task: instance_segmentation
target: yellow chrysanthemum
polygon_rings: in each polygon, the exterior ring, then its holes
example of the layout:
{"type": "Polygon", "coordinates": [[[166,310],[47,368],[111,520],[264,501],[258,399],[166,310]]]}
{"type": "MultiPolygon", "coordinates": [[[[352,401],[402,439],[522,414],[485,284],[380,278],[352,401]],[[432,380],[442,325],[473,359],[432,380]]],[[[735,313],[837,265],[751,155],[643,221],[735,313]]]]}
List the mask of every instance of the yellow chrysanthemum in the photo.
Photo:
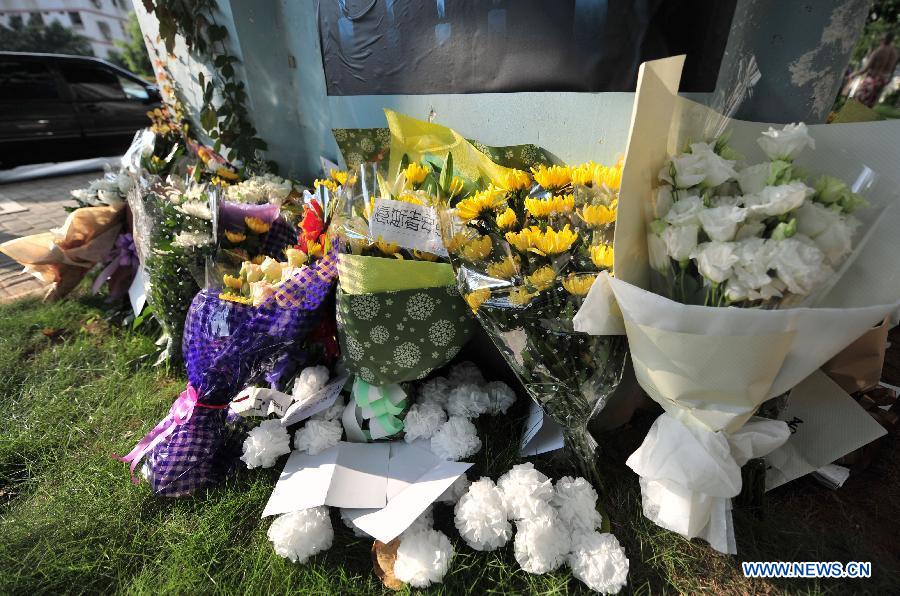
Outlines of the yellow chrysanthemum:
{"type": "Polygon", "coordinates": [[[465,295],[464,298],[467,303],[473,312],[477,312],[480,307],[490,296],[490,290],[486,288],[481,288],[465,295]]]}
{"type": "Polygon", "coordinates": [[[538,290],[544,290],[550,287],[555,279],[556,275],[552,267],[548,266],[543,266],[530,275],[526,277],[527,282],[532,286],[538,290]]]}
{"type": "Polygon", "coordinates": [[[487,265],[486,272],[490,277],[501,279],[509,279],[515,276],[518,272],[521,259],[517,256],[508,256],[500,261],[493,262],[487,265]]]}
{"type": "Polygon", "coordinates": [[[424,251],[413,250],[413,255],[417,260],[433,262],[438,260],[438,256],[432,253],[424,251]]]}
{"type": "Polygon", "coordinates": [[[336,192],[338,185],[336,181],[329,179],[316,179],[314,182],[314,187],[317,188],[323,186],[332,192],[336,192]]]}
{"type": "Polygon", "coordinates": [[[246,235],[240,232],[225,230],[224,233],[228,241],[233,244],[237,244],[246,240],[246,235]]]}
{"type": "Polygon", "coordinates": [[[607,244],[598,244],[590,247],[590,257],[595,266],[599,268],[612,268],[614,260],[614,251],[612,246],[607,244]]]}
{"type": "Polygon", "coordinates": [[[505,235],[505,239],[520,252],[526,252],[533,246],[535,233],[540,233],[539,228],[532,226],[531,228],[527,228],[517,232],[507,232],[505,235]]]}
{"type": "Polygon", "coordinates": [[[467,222],[477,218],[487,211],[491,211],[495,210],[504,204],[506,199],[505,190],[495,187],[489,187],[488,189],[479,192],[459,202],[456,207],[457,214],[462,220],[467,222]]]}
{"type": "Polygon", "coordinates": [[[538,294],[534,293],[529,293],[525,287],[517,287],[509,293],[509,299],[512,304],[520,306],[524,306],[531,302],[531,300],[538,294]]]}
{"type": "Polygon", "coordinates": [[[268,232],[270,227],[269,225],[260,219],[255,217],[248,217],[250,216],[244,218],[245,223],[248,229],[249,229],[256,234],[263,234],[268,232]]]}
{"type": "Polygon", "coordinates": [[[423,200],[418,196],[411,192],[405,191],[400,193],[400,195],[396,196],[396,200],[412,204],[419,205],[424,205],[423,200]]]}
{"type": "Polygon", "coordinates": [[[451,180],[449,189],[448,190],[449,195],[451,198],[456,196],[460,194],[464,187],[464,182],[461,178],[457,177],[453,177],[451,180]]]}
{"type": "Polygon", "coordinates": [[[613,166],[607,166],[590,161],[573,168],[572,169],[571,183],[596,187],[605,186],[612,190],[616,190],[620,188],[623,164],[620,162],[613,166]]]}
{"type": "Polygon", "coordinates": [[[227,181],[231,182],[239,180],[240,178],[239,174],[230,170],[229,168],[221,167],[216,170],[216,175],[221,178],[227,181]]]}
{"type": "Polygon", "coordinates": [[[544,218],[570,212],[574,209],[574,196],[570,194],[562,196],[552,196],[546,199],[532,198],[525,199],[525,210],[532,216],[538,218],[544,218]]]}
{"type": "Polygon", "coordinates": [[[527,172],[521,170],[513,169],[507,172],[502,176],[501,185],[506,191],[513,191],[530,188],[531,183],[531,178],[527,172]]]}
{"type": "Polygon", "coordinates": [[[495,220],[497,225],[500,229],[509,229],[516,225],[518,222],[516,214],[511,208],[507,208],[504,212],[498,215],[495,220]]]}
{"type": "Polygon", "coordinates": [[[490,236],[481,236],[473,239],[466,244],[460,249],[459,254],[463,259],[472,262],[480,262],[487,258],[490,254],[492,247],[492,242],[490,236]]]}
{"type": "Polygon", "coordinates": [[[243,284],[243,282],[240,277],[225,274],[223,277],[223,281],[225,286],[231,289],[240,290],[243,284]]]}
{"type": "Polygon", "coordinates": [[[342,186],[346,183],[348,176],[348,172],[335,169],[331,169],[329,173],[330,176],[333,181],[342,186]]]}
{"type": "Polygon", "coordinates": [[[585,205],[578,214],[581,219],[588,225],[597,227],[609,224],[614,223],[616,219],[617,207],[617,201],[614,200],[610,206],[600,205],[585,205]]]}
{"type": "Polygon", "coordinates": [[[565,290],[571,294],[577,296],[585,296],[589,291],[597,276],[596,274],[584,275],[571,274],[562,280],[562,284],[565,290]]]}
{"type": "Polygon", "coordinates": [[[571,180],[571,168],[564,166],[548,166],[541,165],[536,168],[531,168],[532,173],[535,180],[540,186],[546,189],[556,189],[561,188],[569,184],[571,180]]]}
{"type": "Polygon", "coordinates": [[[411,185],[417,185],[423,182],[430,171],[430,169],[427,165],[423,166],[416,162],[411,162],[404,171],[407,182],[411,185]]]}
{"type": "Polygon", "coordinates": [[[577,232],[571,230],[569,224],[566,224],[563,229],[558,231],[548,227],[545,231],[541,232],[539,230],[534,234],[532,251],[545,256],[556,255],[569,250],[574,243],[578,238],[577,232]]]}
{"type": "Polygon", "coordinates": [[[322,244],[314,242],[307,242],[307,256],[314,258],[322,257],[324,254],[324,248],[322,244]]]}
{"type": "Polygon", "coordinates": [[[400,249],[398,244],[384,241],[380,235],[374,244],[374,245],[381,253],[387,256],[392,256],[399,252],[400,249]]]}
{"type": "Polygon", "coordinates": [[[456,254],[468,241],[470,239],[463,233],[460,232],[453,235],[450,240],[445,243],[445,247],[448,251],[448,252],[456,254]]]}
{"type": "Polygon", "coordinates": [[[220,293],[217,297],[221,300],[229,301],[247,305],[251,305],[253,300],[249,297],[246,297],[230,293],[220,293]]]}

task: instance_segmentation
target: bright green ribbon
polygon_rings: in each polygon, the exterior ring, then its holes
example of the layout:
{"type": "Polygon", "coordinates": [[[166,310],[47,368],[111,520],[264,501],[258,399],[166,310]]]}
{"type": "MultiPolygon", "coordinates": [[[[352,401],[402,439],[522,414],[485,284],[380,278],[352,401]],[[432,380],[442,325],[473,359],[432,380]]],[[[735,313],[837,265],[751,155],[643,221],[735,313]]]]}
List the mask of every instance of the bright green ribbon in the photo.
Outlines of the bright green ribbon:
{"type": "MultiPolygon", "coordinates": [[[[374,386],[357,377],[353,386],[352,395],[355,402],[362,410],[363,417],[370,421],[370,425],[377,424],[384,432],[386,437],[392,436],[400,432],[404,429],[403,421],[397,417],[404,412],[407,404],[404,393],[399,385],[374,386]]],[[[373,439],[371,431],[363,431],[368,441],[373,439]]]]}

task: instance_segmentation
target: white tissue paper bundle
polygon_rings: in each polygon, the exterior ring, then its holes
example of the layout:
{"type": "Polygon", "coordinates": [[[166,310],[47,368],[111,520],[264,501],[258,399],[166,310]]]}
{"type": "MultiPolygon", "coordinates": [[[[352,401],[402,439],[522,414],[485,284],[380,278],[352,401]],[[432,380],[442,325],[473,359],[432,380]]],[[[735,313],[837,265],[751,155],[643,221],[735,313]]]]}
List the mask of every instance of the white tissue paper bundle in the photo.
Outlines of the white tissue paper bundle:
{"type": "Polygon", "coordinates": [[[497,483],[497,488],[501,491],[507,510],[509,519],[514,520],[526,519],[550,515],[550,501],[554,495],[554,490],[552,482],[548,477],[535,469],[531,462],[514,466],[510,471],[500,477],[497,483]]]}
{"type": "Polygon", "coordinates": [[[426,402],[422,403],[416,403],[411,406],[404,419],[405,441],[411,442],[417,439],[430,439],[441,425],[447,421],[447,415],[442,407],[436,403],[432,402],[426,402]]]}
{"type": "Polygon", "coordinates": [[[424,588],[434,583],[440,583],[447,572],[453,555],[453,549],[448,537],[439,531],[431,529],[425,529],[410,535],[404,535],[397,550],[397,555],[394,565],[394,575],[400,580],[416,588],[424,588]]]}
{"type": "Polygon", "coordinates": [[[243,444],[243,454],[241,458],[250,469],[258,467],[272,467],[279,457],[290,452],[290,438],[280,420],[266,420],[250,431],[243,444]]]}
{"type": "Polygon", "coordinates": [[[591,589],[597,592],[609,594],[616,594],[626,585],[629,566],[629,562],[617,539],[610,533],[589,532],[591,533],[574,533],[573,538],[572,550],[567,559],[568,564],[574,576],[583,582],[591,589]]]}
{"type": "Polygon", "coordinates": [[[318,366],[308,367],[302,370],[295,380],[292,393],[294,398],[298,400],[303,398],[323,388],[328,382],[330,375],[328,368],[319,364],[318,366]]]}
{"type": "Polygon", "coordinates": [[[431,451],[437,456],[447,460],[458,461],[475,454],[481,449],[482,443],[477,434],[475,426],[468,419],[457,416],[451,416],[448,421],[439,427],[430,440],[431,451]]]}
{"type": "Polygon", "coordinates": [[[269,539],[273,544],[274,549],[277,554],[296,563],[304,563],[312,556],[331,547],[334,535],[327,506],[321,506],[280,515],[274,520],[267,533],[269,539]]]}
{"type": "Polygon", "coordinates": [[[340,420],[334,419],[330,420],[310,419],[305,422],[304,426],[296,431],[294,441],[294,449],[306,452],[310,455],[315,455],[338,444],[343,434],[343,427],[340,420]]]}
{"type": "Polygon", "coordinates": [[[516,525],[516,533],[514,541],[514,555],[517,561],[525,572],[535,574],[541,574],[555,570],[565,562],[572,545],[572,538],[568,528],[561,521],[555,511],[551,510],[542,515],[518,521],[516,525]]]}
{"type": "Polygon", "coordinates": [[[471,484],[466,492],[459,500],[455,508],[455,525],[461,536],[470,547],[479,551],[491,551],[506,545],[512,534],[512,527],[507,518],[507,511],[502,493],[495,485],[491,479],[485,477],[471,484]]]}
{"type": "Polygon", "coordinates": [[[566,476],[561,478],[556,482],[551,503],[556,509],[562,521],[573,531],[590,532],[600,527],[602,522],[602,517],[596,506],[598,495],[592,486],[583,478],[574,478],[566,476]]]}

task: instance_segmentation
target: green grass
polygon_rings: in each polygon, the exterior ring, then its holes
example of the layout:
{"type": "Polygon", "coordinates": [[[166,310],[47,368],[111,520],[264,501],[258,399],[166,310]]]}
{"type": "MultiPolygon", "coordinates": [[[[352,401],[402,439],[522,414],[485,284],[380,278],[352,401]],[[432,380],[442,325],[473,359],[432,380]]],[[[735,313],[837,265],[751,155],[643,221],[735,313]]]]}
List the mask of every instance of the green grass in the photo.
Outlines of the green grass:
{"type": "MultiPolygon", "coordinates": [[[[106,323],[100,303],[79,298],[47,306],[30,301],[0,306],[0,491],[0,594],[69,592],[387,594],[371,571],[370,541],[354,538],[334,515],[335,546],[301,566],[276,557],[265,535],[269,522],[259,518],[279,469],[240,471],[221,486],[191,498],[174,500],[153,497],[146,485],[132,486],[125,466],[109,457],[128,450],[164,413],[183,386],[184,377],[151,367],[143,356],[154,351],[152,338],[106,323]]],[[[622,462],[640,440],[653,416],[649,412],[606,438],[602,467],[607,479],[601,502],[631,561],[629,590],[636,592],[796,593],[897,592],[887,572],[899,568],[893,537],[897,535],[898,476],[889,464],[898,451],[895,439],[887,445],[877,465],[852,478],[845,488],[835,493],[804,479],[773,492],[764,519],[739,508],[735,514],[742,560],[872,560],[875,576],[872,580],[753,581],[742,578],[738,558],[724,556],[654,526],[642,516],[636,479],[622,462]]],[[[494,553],[476,553],[457,542],[458,553],[444,582],[429,591],[438,594],[501,593],[566,594],[586,591],[566,570],[543,576],[531,576],[518,569],[509,546],[494,553]]],[[[490,441],[478,459],[474,475],[486,473],[495,477],[509,466],[514,424],[485,426],[480,430],[490,441]]],[[[455,540],[451,510],[445,507],[436,511],[436,525],[455,540]]],[[[553,455],[539,460],[539,467],[558,476],[565,467],[553,455]]]]}

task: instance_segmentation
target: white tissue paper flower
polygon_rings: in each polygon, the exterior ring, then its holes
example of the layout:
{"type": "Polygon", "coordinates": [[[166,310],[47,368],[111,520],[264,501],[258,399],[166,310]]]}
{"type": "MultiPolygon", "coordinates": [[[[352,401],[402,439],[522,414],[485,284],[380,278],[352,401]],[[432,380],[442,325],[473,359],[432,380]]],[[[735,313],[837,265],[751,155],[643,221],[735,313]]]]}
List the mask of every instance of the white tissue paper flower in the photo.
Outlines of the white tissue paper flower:
{"type": "Polygon", "coordinates": [[[452,367],[448,372],[447,379],[452,387],[460,384],[469,383],[480,385],[485,384],[485,379],[476,365],[469,361],[464,361],[452,367]]]}
{"type": "Polygon", "coordinates": [[[470,482],[465,474],[461,474],[436,500],[437,502],[453,504],[457,503],[460,499],[468,490],[470,485],[470,482]]]}
{"type": "Polygon", "coordinates": [[[447,410],[450,416],[460,416],[466,418],[476,418],[482,414],[487,413],[491,407],[491,401],[487,392],[478,384],[467,382],[456,386],[450,391],[447,406],[447,410]]]}
{"type": "Polygon", "coordinates": [[[369,537],[369,534],[365,532],[356,526],[351,520],[349,513],[355,510],[344,508],[340,508],[341,519],[345,526],[352,531],[355,537],[369,537]]]}
{"type": "Polygon", "coordinates": [[[512,534],[512,527],[508,517],[505,503],[501,492],[490,478],[484,477],[469,486],[468,490],[459,500],[454,509],[454,523],[461,536],[472,549],[480,551],[491,551],[506,545],[512,534]]]}
{"type": "Polygon", "coordinates": [[[453,549],[448,537],[441,532],[433,529],[418,532],[409,536],[404,536],[401,540],[394,565],[394,575],[400,580],[416,588],[424,588],[434,583],[440,583],[447,572],[453,555],[453,549]]]}
{"type": "Polygon", "coordinates": [[[331,406],[324,410],[312,415],[310,419],[323,420],[339,420],[344,412],[345,406],[345,402],[343,396],[338,396],[335,401],[331,406]]]}
{"type": "Polygon", "coordinates": [[[572,531],[590,532],[600,527],[602,520],[602,516],[596,508],[597,494],[593,487],[583,478],[574,478],[566,476],[557,480],[551,504],[555,507],[560,518],[572,531]]]}
{"type": "Polygon", "coordinates": [[[401,540],[416,533],[433,529],[434,522],[433,517],[433,505],[429,505],[407,528],[401,535],[401,540]]]}
{"type": "Polygon", "coordinates": [[[791,293],[802,295],[808,294],[825,281],[833,274],[833,270],[827,265],[825,255],[813,243],[804,236],[798,234],[791,238],[775,241],[775,249],[771,265],[775,269],[777,277],[783,282],[791,293]]]}
{"type": "Polygon", "coordinates": [[[531,461],[515,466],[498,479],[497,486],[502,493],[508,516],[512,520],[525,519],[537,516],[547,515],[550,509],[549,504],[554,494],[552,482],[547,476],[535,469],[531,461]]]}
{"type": "Polygon", "coordinates": [[[525,572],[535,574],[541,574],[556,570],[562,565],[571,549],[572,539],[570,531],[552,508],[547,515],[542,515],[517,522],[514,543],[514,557],[525,572]]]}
{"type": "Polygon", "coordinates": [[[451,386],[450,382],[444,377],[433,377],[422,384],[419,388],[417,399],[417,403],[422,403],[431,402],[446,408],[449,397],[451,386]]]}
{"type": "Polygon", "coordinates": [[[672,205],[663,219],[668,223],[674,226],[683,226],[691,224],[699,224],[699,214],[704,208],[703,200],[696,196],[689,196],[680,199],[672,205]]]}
{"type": "Polygon", "coordinates": [[[306,452],[310,455],[315,455],[338,444],[343,433],[343,427],[340,419],[329,420],[309,419],[302,428],[296,431],[294,439],[294,448],[299,451],[306,452]]]}
{"type": "Polygon", "coordinates": [[[417,439],[430,439],[440,426],[447,420],[447,416],[443,409],[438,404],[430,402],[412,404],[404,419],[404,424],[405,434],[404,438],[406,442],[411,442],[417,439]]]}
{"type": "Polygon", "coordinates": [[[702,210],[698,216],[701,226],[711,240],[725,242],[734,239],[737,229],[738,224],[744,221],[747,215],[746,209],[735,206],[724,205],[702,210]]]}
{"type": "Polygon", "coordinates": [[[768,180],[771,170],[771,164],[768,162],[747,167],[737,172],[736,178],[742,194],[754,194],[759,192],[767,186],[768,180]]]}
{"type": "Polygon", "coordinates": [[[311,556],[328,549],[332,546],[334,534],[327,506],[320,506],[303,510],[288,513],[281,515],[274,520],[267,532],[268,538],[272,542],[276,554],[297,563],[305,563],[311,556]]]}
{"type": "Polygon", "coordinates": [[[767,186],[757,193],[744,196],[744,203],[750,214],[760,216],[776,216],[784,214],[799,208],[807,197],[814,191],[802,182],[796,181],[788,184],[773,186],[767,186]]]}
{"type": "Polygon", "coordinates": [[[321,365],[304,368],[295,379],[292,394],[295,399],[302,399],[315,392],[323,388],[328,382],[330,375],[328,368],[321,365]]]}
{"type": "Polygon", "coordinates": [[[786,124],[780,131],[771,127],[756,141],[770,160],[782,159],[787,160],[793,160],[801,151],[807,147],[815,149],[815,141],[808,133],[808,128],[804,123],[794,124],[786,124]]]}
{"type": "Polygon", "coordinates": [[[487,384],[486,387],[490,402],[488,413],[491,415],[505,414],[516,400],[516,395],[512,388],[505,383],[500,381],[494,381],[487,384]]]}
{"type": "Polygon", "coordinates": [[[447,422],[442,425],[432,436],[430,444],[431,451],[437,456],[446,460],[457,461],[475,454],[481,449],[482,443],[477,434],[475,426],[467,419],[459,416],[450,416],[447,422]]]}
{"type": "Polygon", "coordinates": [[[667,251],[669,256],[676,261],[681,262],[687,261],[696,247],[698,241],[699,225],[695,224],[690,224],[681,226],[669,226],[664,230],[662,238],[665,242],[667,251]]]}
{"type": "Polygon", "coordinates": [[[290,438],[287,431],[279,420],[265,420],[257,427],[249,431],[248,435],[243,444],[243,454],[241,458],[250,469],[258,467],[266,468],[273,466],[279,457],[290,452],[290,438]]]}
{"type": "Polygon", "coordinates": [[[584,534],[576,534],[573,539],[572,550],[567,559],[573,575],[594,591],[607,594],[616,594],[626,585],[629,566],[629,562],[622,547],[614,535],[607,533],[592,532],[584,534]]]}
{"type": "Polygon", "coordinates": [[[721,283],[727,280],[732,274],[732,267],[738,260],[734,252],[734,243],[713,241],[700,244],[691,252],[691,258],[696,260],[699,272],[707,279],[715,283],[721,283]]]}
{"type": "Polygon", "coordinates": [[[797,211],[797,229],[798,233],[808,236],[826,256],[831,265],[836,265],[852,251],[852,238],[860,223],[855,217],[843,215],[838,211],[818,203],[806,202],[797,211]]]}

